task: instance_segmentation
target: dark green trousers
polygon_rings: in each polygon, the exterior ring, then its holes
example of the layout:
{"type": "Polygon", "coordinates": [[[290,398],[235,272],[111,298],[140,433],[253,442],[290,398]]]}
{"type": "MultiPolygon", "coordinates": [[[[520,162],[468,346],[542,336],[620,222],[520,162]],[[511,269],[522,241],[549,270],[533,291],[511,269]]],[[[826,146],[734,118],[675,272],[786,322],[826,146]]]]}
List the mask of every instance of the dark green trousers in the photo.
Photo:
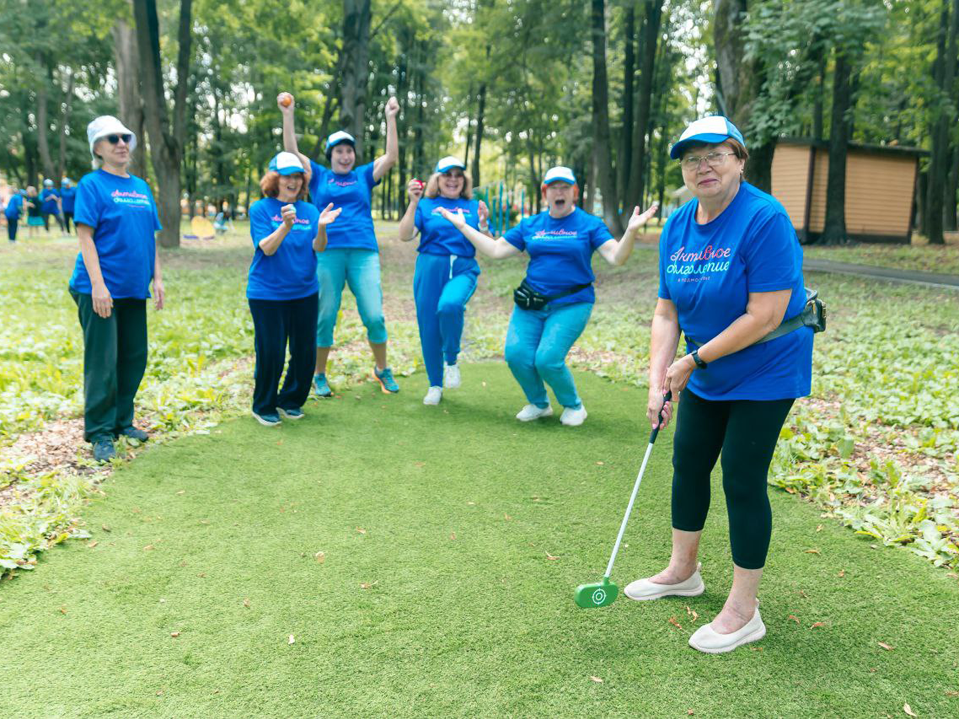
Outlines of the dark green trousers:
{"type": "Polygon", "coordinates": [[[94,312],[91,294],[78,294],[71,289],[71,294],[78,307],[78,315],[84,338],[84,418],[85,422],[84,437],[89,442],[118,436],[122,430],[133,425],[134,415],[134,399],[146,368],[148,345],[147,336],[146,299],[114,299],[111,317],[104,319],[94,312]]]}

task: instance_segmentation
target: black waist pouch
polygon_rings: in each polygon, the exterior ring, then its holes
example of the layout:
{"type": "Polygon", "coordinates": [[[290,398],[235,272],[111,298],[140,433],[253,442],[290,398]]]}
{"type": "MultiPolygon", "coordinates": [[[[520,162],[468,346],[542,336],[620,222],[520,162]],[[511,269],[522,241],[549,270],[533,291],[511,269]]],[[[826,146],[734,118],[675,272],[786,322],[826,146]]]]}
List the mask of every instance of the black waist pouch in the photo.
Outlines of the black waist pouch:
{"type": "Polygon", "coordinates": [[[514,301],[516,305],[522,309],[529,310],[543,310],[550,302],[576,293],[591,286],[591,283],[579,285],[560,293],[548,296],[541,294],[530,287],[525,278],[519,287],[514,290],[514,301]]]}

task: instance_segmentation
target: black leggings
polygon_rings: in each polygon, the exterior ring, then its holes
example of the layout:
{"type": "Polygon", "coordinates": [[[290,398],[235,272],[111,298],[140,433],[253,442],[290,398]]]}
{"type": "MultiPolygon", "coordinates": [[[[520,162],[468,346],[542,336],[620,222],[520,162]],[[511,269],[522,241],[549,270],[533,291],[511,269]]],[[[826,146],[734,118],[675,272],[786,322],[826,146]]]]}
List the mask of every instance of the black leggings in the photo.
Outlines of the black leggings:
{"type": "Polygon", "coordinates": [[[64,211],[63,216],[63,222],[66,234],[70,234],[71,222],[73,218],[73,211],[64,211]]]}
{"type": "Polygon", "coordinates": [[[687,389],[682,392],[674,440],[672,502],[672,525],[677,530],[696,532],[703,529],[710,502],[710,475],[720,455],[730,532],[732,555],[735,565],[747,569],[760,569],[764,566],[771,537],[772,515],[767,493],[767,475],[780,431],[794,399],[763,401],[742,400],[716,401],[703,399],[687,389]]]}

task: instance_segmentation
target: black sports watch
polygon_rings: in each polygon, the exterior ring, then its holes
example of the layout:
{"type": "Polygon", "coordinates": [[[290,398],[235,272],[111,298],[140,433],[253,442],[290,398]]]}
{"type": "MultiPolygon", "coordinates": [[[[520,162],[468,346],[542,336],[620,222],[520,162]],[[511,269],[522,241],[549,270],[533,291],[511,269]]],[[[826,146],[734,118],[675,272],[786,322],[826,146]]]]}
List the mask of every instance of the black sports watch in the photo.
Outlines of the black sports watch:
{"type": "Polygon", "coordinates": [[[707,369],[708,364],[700,358],[698,353],[698,349],[694,349],[691,354],[691,355],[698,369],[707,369]]]}

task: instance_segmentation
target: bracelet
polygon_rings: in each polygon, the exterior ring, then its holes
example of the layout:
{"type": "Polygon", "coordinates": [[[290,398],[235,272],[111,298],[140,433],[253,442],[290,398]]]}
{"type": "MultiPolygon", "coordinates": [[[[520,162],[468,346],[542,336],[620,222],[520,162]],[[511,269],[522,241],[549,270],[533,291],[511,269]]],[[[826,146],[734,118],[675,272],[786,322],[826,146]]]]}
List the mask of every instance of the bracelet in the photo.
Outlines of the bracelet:
{"type": "Polygon", "coordinates": [[[707,363],[700,358],[698,353],[698,349],[694,349],[691,356],[698,369],[707,369],[707,363]]]}

